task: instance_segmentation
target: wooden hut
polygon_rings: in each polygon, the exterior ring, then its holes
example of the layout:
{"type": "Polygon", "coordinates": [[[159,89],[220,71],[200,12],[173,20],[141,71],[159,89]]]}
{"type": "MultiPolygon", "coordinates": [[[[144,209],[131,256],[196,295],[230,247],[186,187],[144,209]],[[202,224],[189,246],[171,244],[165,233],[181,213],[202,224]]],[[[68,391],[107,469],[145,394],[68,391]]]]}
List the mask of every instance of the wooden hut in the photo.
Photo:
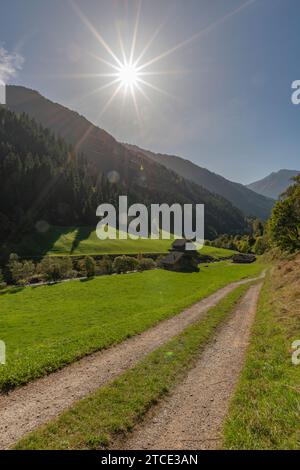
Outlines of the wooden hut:
{"type": "Polygon", "coordinates": [[[173,242],[172,247],[169,251],[168,255],[161,259],[161,264],[164,269],[175,271],[190,272],[198,272],[199,270],[198,263],[199,265],[199,255],[196,249],[196,247],[194,244],[194,249],[187,249],[187,244],[189,244],[189,248],[191,248],[192,241],[183,239],[178,239],[173,242]]]}

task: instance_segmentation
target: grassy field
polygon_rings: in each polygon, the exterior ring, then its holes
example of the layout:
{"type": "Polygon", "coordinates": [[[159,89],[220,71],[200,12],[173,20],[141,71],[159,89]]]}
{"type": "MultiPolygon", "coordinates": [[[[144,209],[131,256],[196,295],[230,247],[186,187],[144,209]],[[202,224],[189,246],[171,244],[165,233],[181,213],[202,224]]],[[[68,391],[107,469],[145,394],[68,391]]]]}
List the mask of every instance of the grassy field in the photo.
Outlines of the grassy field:
{"type": "Polygon", "coordinates": [[[96,449],[107,446],[112,441],[114,437],[132,429],[134,425],[148,410],[157,401],[186,374],[205,345],[209,341],[218,325],[227,318],[241,297],[250,286],[244,284],[233,291],[215,307],[209,310],[205,318],[188,328],[182,333],[149,355],[136,366],[105,387],[101,387],[96,393],[78,403],[70,409],[62,414],[59,418],[34,432],[19,442],[15,448],[19,449],[96,449]]]}
{"type": "MultiPolygon", "coordinates": [[[[20,245],[11,250],[21,255],[35,256],[52,255],[86,255],[109,254],[163,253],[168,251],[171,245],[171,240],[150,240],[152,239],[126,240],[99,240],[94,229],[90,227],[59,227],[51,226],[47,232],[43,233],[36,231],[34,235],[25,237],[20,245]]],[[[218,248],[208,247],[204,246],[201,253],[217,257],[223,257],[232,255],[234,251],[218,248]]]]}
{"type": "Polygon", "coordinates": [[[300,255],[296,260],[280,262],[265,283],[260,301],[245,368],[239,385],[233,400],[225,427],[224,447],[230,449],[300,449],[300,429],[299,425],[300,403],[300,365],[292,365],[292,341],[300,339],[300,255]]]}
{"type": "Polygon", "coordinates": [[[5,341],[7,350],[7,364],[0,367],[0,389],[4,389],[24,383],[55,370],[89,353],[109,346],[146,329],[166,318],[173,316],[184,308],[205,297],[229,283],[248,276],[256,276],[263,268],[263,264],[258,262],[250,265],[233,265],[226,261],[203,267],[199,273],[185,274],[158,270],[122,275],[104,276],[86,281],[74,281],[48,286],[16,288],[0,293],[0,339],[5,341]]]}

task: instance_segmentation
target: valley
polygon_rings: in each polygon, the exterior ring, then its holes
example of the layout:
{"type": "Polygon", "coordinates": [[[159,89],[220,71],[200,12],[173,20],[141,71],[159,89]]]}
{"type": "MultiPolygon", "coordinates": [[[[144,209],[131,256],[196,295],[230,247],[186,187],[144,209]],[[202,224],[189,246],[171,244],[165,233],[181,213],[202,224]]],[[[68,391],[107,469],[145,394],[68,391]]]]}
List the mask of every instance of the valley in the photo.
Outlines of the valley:
{"type": "MultiPolygon", "coordinates": [[[[92,0],[80,3],[91,13],[99,11],[99,19],[106,18],[108,38],[116,25],[120,56],[102,36],[105,25],[98,30],[84,14],[78,2],[54,2],[44,19],[42,37],[36,28],[42,18],[35,22],[33,32],[19,39],[18,46],[10,51],[0,41],[0,82],[1,88],[0,127],[0,450],[75,450],[98,458],[107,450],[115,463],[115,451],[163,451],[167,461],[171,460],[168,451],[186,451],[215,450],[299,450],[299,386],[300,291],[300,174],[296,169],[299,144],[291,139],[294,117],[287,118],[290,102],[282,106],[279,89],[286,82],[284,72],[272,100],[266,100],[265,79],[280,68],[261,42],[270,35],[276,61],[288,55],[278,53],[291,29],[283,30],[280,40],[273,36],[270,8],[264,21],[263,2],[246,1],[227,11],[228,5],[199,7],[201,1],[184,3],[167,42],[191,24],[204,21],[198,33],[151,59],[148,55],[162,25],[137,53],[142,2],[109,2],[92,0]],[[172,54],[193,43],[190,54],[181,54],[184,66],[179,74],[186,86],[175,85],[176,70],[157,71],[152,65],[163,59],[170,67],[172,54]],[[259,8],[259,20],[253,28],[254,15],[242,27],[230,28],[224,41],[225,24],[259,8]],[[124,37],[130,31],[128,20],[133,7],[137,9],[130,54],[124,37]],[[89,31],[96,42],[96,54],[90,52],[83,30],[89,31]],[[36,41],[32,60],[21,55],[31,41],[36,41]],[[62,76],[54,86],[55,73],[66,68],[67,86],[62,76]],[[127,12],[114,17],[117,10],[126,4],[127,12]],[[169,93],[158,86],[164,77],[169,93]],[[249,37],[244,44],[238,38],[249,31],[249,37]],[[206,24],[205,11],[214,13],[206,24]],[[271,112],[261,107],[272,101],[271,112]],[[86,73],[90,60],[94,73],[86,73]],[[55,26],[51,20],[52,8],[55,13],[55,26]],[[70,38],[59,38],[68,30],[70,38]],[[47,50],[39,49],[47,39],[47,50]],[[288,140],[282,131],[287,124],[288,140]],[[107,16],[112,3],[115,11],[107,16]]],[[[160,17],[167,2],[146,2],[149,8],[147,18],[160,17]]],[[[31,19],[46,9],[47,0],[32,9],[31,0],[25,2],[31,19]]],[[[287,14],[278,15],[281,32],[287,14]]],[[[27,12],[17,25],[23,35],[22,21],[26,22],[27,12]]]]}
{"type": "MultiPolygon", "coordinates": [[[[123,254],[159,254],[166,253],[171,248],[172,240],[172,235],[170,240],[161,238],[157,240],[142,238],[136,240],[126,239],[128,240],[119,239],[119,237],[115,240],[110,239],[106,240],[99,240],[94,227],[65,227],[51,226],[43,233],[36,230],[33,234],[25,235],[19,243],[11,248],[14,251],[25,257],[39,258],[46,255],[55,256],[105,255],[108,254],[114,255],[123,254]]],[[[211,246],[204,246],[200,251],[202,254],[211,256],[216,258],[229,257],[234,254],[234,250],[213,247],[211,246]]]]}

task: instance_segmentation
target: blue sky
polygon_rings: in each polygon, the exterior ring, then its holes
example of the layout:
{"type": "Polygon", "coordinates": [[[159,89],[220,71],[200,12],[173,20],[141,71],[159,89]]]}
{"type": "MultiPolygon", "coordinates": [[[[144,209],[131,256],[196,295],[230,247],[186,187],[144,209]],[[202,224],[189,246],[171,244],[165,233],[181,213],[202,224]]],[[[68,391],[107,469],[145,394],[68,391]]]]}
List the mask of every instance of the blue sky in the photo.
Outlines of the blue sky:
{"type": "MultiPolygon", "coordinates": [[[[179,155],[235,181],[246,183],[264,176],[281,168],[299,169],[300,108],[291,104],[291,83],[300,77],[300,66],[298,57],[300,0],[259,0],[247,2],[243,0],[142,0],[136,45],[136,57],[160,25],[161,29],[143,58],[142,63],[155,57],[195,35],[195,39],[148,67],[147,72],[173,72],[146,77],[152,87],[159,87],[163,93],[142,84],[142,90],[147,94],[148,100],[136,89],[138,116],[131,96],[122,90],[103,114],[103,109],[114,90],[114,86],[92,94],[91,92],[109,82],[111,78],[98,76],[112,71],[107,65],[95,59],[95,55],[113,63],[113,59],[78,15],[68,0],[0,0],[0,44],[2,55],[13,66],[6,78],[9,83],[17,83],[37,90],[50,99],[72,108],[112,134],[119,140],[137,144],[154,151],[179,155]]],[[[76,4],[117,56],[122,57],[117,31],[120,31],[126,51],[130,49],[139,2],[132,0],[77,0],[76,4]]]]}

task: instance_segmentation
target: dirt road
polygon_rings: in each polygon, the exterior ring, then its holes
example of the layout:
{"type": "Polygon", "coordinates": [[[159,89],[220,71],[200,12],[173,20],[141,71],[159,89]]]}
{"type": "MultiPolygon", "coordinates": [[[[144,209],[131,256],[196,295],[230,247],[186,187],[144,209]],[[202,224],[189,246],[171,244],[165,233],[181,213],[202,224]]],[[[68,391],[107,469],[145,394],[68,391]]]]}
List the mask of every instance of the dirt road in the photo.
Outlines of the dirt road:
{"type": "Polygon", "coordinates": [[[241,371],[257,306],[257,302],[261,285],[251,287],[236,309],[232,317],[221,329],[213,342],[208,345],[195,365],[186,378],[174,391],[171,395],[151,410],[142,424],[137,426],[125,441],[115,442],[114,449],[150,449],[171,450],[186,449],[190,450],[217,449],[221,446],[221,437],[222,425],[228,409],[228,405],[241,371]]]}
{"type": "Polygon", "coordinates": [[[51,420],[75,402],[87,396],[98,389],[99,387],[115,378],[127,369],[133,366],[145,356],[193,323],[200,319],[206,312],[239,285],[250,281],[244,280],[229,285],[190,307],[179,314],[167,320],[161,322],[156,326],[113,347],[86,357],[74,363],[55,373],[12,391],[6,395],[0,394],[0,449],[7,449],[23,436],[38,426],[51,420]]]}

